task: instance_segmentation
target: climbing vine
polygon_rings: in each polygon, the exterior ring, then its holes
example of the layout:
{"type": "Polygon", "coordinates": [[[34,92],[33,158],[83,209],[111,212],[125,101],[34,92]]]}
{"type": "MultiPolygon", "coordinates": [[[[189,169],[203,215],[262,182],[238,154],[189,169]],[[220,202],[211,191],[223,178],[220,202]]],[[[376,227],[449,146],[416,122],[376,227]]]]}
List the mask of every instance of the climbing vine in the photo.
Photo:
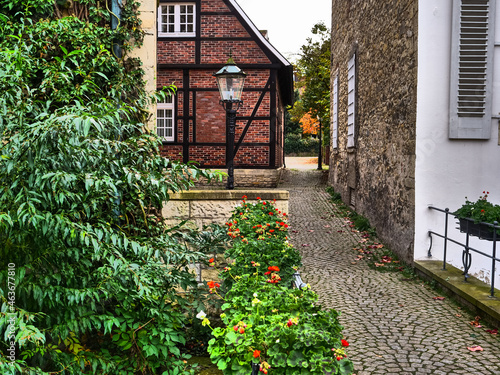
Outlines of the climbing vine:
{"type": "MultiPolygon", "coordinates": [[[[197,286],[187,267],[203,255],[188,249],[174,230],[168,227],[161,216],[161,210],[170,193],[191,187],[193,178],[210,175],[193,167],[169,161],[159,155],[160,140],[145,127],[150,113],[146,109],[154,98],[146,93],[139,61],[128,56],[128,52],[143,41],[136,1],[124,2],[120,21],[114,31],[110,26],[112,17],[109,1],[83,0],[0,0],[0,239],[0,374],[181,374],[187,372],[179,346],[185,342],[183,331],[191,299],[178,291],[197,286]],[[124,55],[119,58],[113,50],[113,44],[120,44],[124,55]]],[[[169,95],[173,87],[155,95],[169,95]]]]}

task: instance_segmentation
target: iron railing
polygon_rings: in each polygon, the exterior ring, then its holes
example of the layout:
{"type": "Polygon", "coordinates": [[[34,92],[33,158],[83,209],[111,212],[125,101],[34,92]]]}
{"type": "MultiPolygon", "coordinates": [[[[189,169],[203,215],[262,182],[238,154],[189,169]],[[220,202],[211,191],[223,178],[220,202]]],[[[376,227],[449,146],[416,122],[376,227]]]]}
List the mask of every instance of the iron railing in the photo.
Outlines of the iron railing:
{"type": "MultiPolygon", "coordinates": [[[[500,241],[500,234],[497,238],[497,231],[500,227],[496,221],[493,224],[489,223],[479,223],[493,229],[492,248],[492,253],[491,255],[479,250],[473,248],[469,246],[469,239],[470,235],[468,230],[465,230],[466,238],[465,244],[448,237],[448,230],[449,216],[455,217],[453,213],[450,213],[448,208],[444,209],[444,210],[431,205],[427,208],[441,212],[445,214],[444,226],[444,235],[433,231],[428,232],[430,239],[430,246],[428,252],[428,256],[431,257],[432,255],[431,251],[433,243],[432,240],[433,239],[432,235],[445,239],[444,240],[443,270],[446,270],[447,250],[448,241],[462,247],[463,247],[462,258],[464,269],[464,278],[466,282],[469,276],[468,272],[472,263],[472,252],[476,253],[491,259],[491,284],[490,297],[494,297],[495,275],[495,268],[496,262],[500,262],[500,258],[497,258],[496,249],[496,245],[497,241],[500,241]]],[[[470,221],[467,221],[466,227],[468,228],[470,221]]]]}

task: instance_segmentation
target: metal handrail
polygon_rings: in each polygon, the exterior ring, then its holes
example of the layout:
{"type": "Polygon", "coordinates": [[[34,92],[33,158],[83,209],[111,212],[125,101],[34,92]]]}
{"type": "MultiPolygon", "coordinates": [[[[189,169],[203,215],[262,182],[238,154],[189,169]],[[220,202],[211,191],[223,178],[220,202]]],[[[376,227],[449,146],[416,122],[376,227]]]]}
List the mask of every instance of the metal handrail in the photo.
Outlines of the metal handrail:
{"type": "MultiPolygon", "coordinates": [[[[434,210],[445,213],[445,224],[444,235],[433,231],[427,231],[430,238],[430,246],[428,250],[428,257],[432,256],[431,250],[433,245],[432,235],[434,235],[444,239],[444,243],[443,270],[446,270],[447,244],[450,242],[455,244],[464,248],[462,255],[462,260],[464,267],[464,276],[466,283],[469,276],[468,272],[472,263],[472,256],[471,251],[479,254],[491,259],[492,261],[491,284],[490,297],[494,297],[495,273],[495,268],[496,262],[500,262],[500,258],[497,258],[496,251],[496,245],[497,241],[500,241],[500,236],[497,238],[497,231],[500,227],[496,221],[492,224],[483,222],[479,223],[480,224],[493,228],[492,251],[491,255],[477,249],[475,249],[469,246],[469,239],[470,235],[468,230],[465,231],[466,235],[466,240],[465,244],[448,237],[448,228],[449,216],[451,215],[455,217],[454,213],[450,213],[448,208],[442,209],[429,205],[428,208],[434,210]]],[[[467,222],[467,230],[468,228],[469,222],[467,222]]]]}

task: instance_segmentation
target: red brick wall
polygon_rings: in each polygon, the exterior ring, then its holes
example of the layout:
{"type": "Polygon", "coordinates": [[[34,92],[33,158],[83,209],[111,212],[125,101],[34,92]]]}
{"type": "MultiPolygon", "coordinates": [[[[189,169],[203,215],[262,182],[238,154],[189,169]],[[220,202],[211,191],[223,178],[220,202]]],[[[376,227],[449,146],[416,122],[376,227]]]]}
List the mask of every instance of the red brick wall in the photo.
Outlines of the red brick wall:
{"type": "Polygon", "coordinates": [[[157,43],[157,63],[160,64],[170,63],[171,61],[175,61],[179,64],[186,63],[195,63],[195,41],[169,41],[167,42],[161,42],[157,43]]]}
{"type": "Polygon", "coordinates": [[[230,11],[223,1],[219,0],[208,0],[206,1],[202,1],[201,11],[204,12],[228,12],[230,11]]]}

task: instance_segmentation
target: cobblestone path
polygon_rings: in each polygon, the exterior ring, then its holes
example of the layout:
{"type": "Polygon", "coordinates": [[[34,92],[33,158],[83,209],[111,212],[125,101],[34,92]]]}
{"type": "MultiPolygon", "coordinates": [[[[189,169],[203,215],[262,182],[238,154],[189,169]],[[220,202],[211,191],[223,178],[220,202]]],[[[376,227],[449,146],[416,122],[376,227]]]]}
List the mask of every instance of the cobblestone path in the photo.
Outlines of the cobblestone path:
{"type": "Polygon", "coordinates": [[[357,254],[353,249],[360,239],[359,234],[351,231],[337,214],[325,190],[325,172],[311,170],[305,171],[287,170],[279,187],[290,191],[290,208],[291,240],[295,247],[301,251],[303,258],[302,277],[319,295],[320,301],[325,308],[333,308],[341,312],[340,320],[346,337],[350,344],[347,352],[353,361],[356,375],[381,374],[434,374],[472,374],[477,375],[500,374],[500,337],[486,332],[485,328],[474,328],[468,323],[475,318],[460,309],[446,298],[443,302],[432,298],[440,295],[419,280],[405,280],[400,273],[383,273],[370,269],[364,261],[353,263],[357,254]],[[479,345],[485,350],[473,352],[467,349],[473,345],[479,345]]]}

